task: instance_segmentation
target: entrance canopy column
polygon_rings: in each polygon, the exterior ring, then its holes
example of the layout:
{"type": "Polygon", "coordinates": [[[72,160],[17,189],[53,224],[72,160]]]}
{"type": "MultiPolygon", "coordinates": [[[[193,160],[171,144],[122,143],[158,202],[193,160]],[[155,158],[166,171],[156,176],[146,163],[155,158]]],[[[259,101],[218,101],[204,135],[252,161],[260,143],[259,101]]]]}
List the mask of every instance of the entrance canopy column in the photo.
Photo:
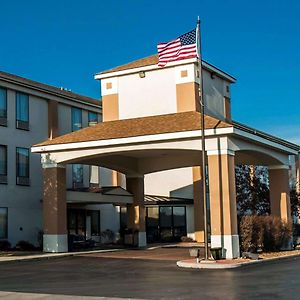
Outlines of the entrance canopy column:
{"type": "Polygon", "coordinates": [[[65,166],[54,164],[43,164],[44,187],[43,204],[44,231],[43,240],[43,252],[68,252],[67,224],[67,216],[66,193],[66,171],[65,166]]]}
{"type": "Polygon", "coordinates": [[[127,208],[128,215],[127,216],[128,228],[132,230],[137,237],[137,247],[145,247],[147,243],[146,240],[145,217],[144,194],[144,175],[138,177],[136,176],[134,177],[126,176],[126,187],[127,191],[133,195],[133,203],[128,205],[127,208]]]}
{"type": "Polygon", "coordinates": [[[269,180],[270,194],[271,214],[280,217],[283,221],[287,222],[291,222],[291,211],[290,198],[289,175],[289,165],[279,165],[277,166],[269,166],[269,180]]]}
{"type": "Polygon", "coordinates": [[[235,182],[235,169],[234,152],[229,150],[223,151],[208,151],[208,163],[209,183],[210,205],[211,227],[211,248],[218,247],[223,247],[223,256],[229,259],[239,257],[239,239],[237,227],[236,191],[235,182]]]}
{"type": "Polygon", "coordinates": [[[194,206],[194,220],[195,236],[195,240],[198,242],[204,242],[204,208],[203,189],[202,182],[203,178],[202,174],[201,167],[195,166],[197,167],[193,167],[193,184],[194,206]]]}

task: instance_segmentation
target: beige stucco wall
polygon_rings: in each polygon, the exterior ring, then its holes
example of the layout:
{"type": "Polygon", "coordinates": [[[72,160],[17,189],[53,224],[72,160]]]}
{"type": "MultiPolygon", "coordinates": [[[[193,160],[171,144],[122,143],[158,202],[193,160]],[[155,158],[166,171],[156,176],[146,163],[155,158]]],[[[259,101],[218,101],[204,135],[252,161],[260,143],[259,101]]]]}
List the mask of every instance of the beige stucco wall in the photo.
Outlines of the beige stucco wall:
{"type": "Polygon", "coordinates": [[[16,109],[15,102],[15,91],[8,90],[7,94],[8,122],[8,126],[4,127],[0,126],[0,144],[7,145],[8,162],[8,183],[0,185],[1,202],[0,207],[8,207],[8,236],[11,243],[14,244],[20,240],[28,240],[33,242],[37,242],[37,233],[42,227],[42,216],[41,212],[42,206],[42,188],[43,184],[42,177],[42,171],[40,163],[40,154],[30,154],[30,176],[31,186],[24,186],[16,185],[16,147],[24,147],[30,149],[31,145],[47,139],[48,129],[48,123],[47,102],[37,97],[33,96],[29,96],[29,109],[30,131],[19,130],[15,128],[15,113],[16,109]]]}
{"type": "MultiPolygon", "coordinates": [[[[37,244],[38,231],[42,229],[42,210],[43,188],[43,180],[41,163],[39,154],[30,153],[30,186],[24,186],[16,185],[16,147],[20,147],[31,148],[31,146],[47,139],[48,137],[48,100],[58,101],[58,131],[60,135],[71,131],[71,111],[69,104],[96,112],[101,110],[90,106],[77,103],[38,91],[15,84],[5,82],[0,80],[0,86],[7,89],[7,115],[8,122],[7,127],[0,126],[0,144],[7,145],[8,149],[8,183],[0,185],[1,202],[0,207],[8,207],[8,240],[14,245],[21,240],[25,240],[37,244]],[[16,117],[15,96],[16,90],[28,94],[29,94],[29,121],[30,131],[16,129],[15,123],[16,117]]],[[[83,122],[87,125],[87,110],[83,114],[83,122]]],[[[85,175],[87,179],[89,175],[85,175]]]]}
{"type": "MultiPolygon", "coordinates": [[[[124,119],[165,114],[175,113],[179,111],[195,110],[196,106],[191,102],[186,108],[182,99],[178,102],[177,98],[185,95],[196,94],[184,90],[189,83],[200,83],[200,79],[197,75],[197,68],[195,64],[190,63],[188,64],[155,70],[145,70],[145,78],[140,78],[139,73],[128,74],[117,77],[107,78],[101,80],[101,89],[104,100],[104,115],[104,120],[119,119],[124,119]]],[[[204,90],[206,106],[206,113],[221,119],[225,119],[225,110],[224,97],[230,98],[230,91],[226,91],[230,83],[214,74],[207,70],[203,69],[204,90]]]]}
{"type": "Polygon", "coordinates": [[[177,112],[176,99],[176,87],[173,68],[156,71],[152,71],[146,72],[145,78],[140,78],[138,74],[134,74],[120,77],[118,79],[119,107],[119,119],[125,119],[130,118],[165,114],[177,112]]]}
{"type": "Polygon", "coordinates": [[[189,168],[183,168],[170,170],[148,174],[145,177],[145,194],[153,195],[166,196],[170,196],[182,198],[186,198],[193,199],[193,177],[192,168],[188,167],[189,168]]]}

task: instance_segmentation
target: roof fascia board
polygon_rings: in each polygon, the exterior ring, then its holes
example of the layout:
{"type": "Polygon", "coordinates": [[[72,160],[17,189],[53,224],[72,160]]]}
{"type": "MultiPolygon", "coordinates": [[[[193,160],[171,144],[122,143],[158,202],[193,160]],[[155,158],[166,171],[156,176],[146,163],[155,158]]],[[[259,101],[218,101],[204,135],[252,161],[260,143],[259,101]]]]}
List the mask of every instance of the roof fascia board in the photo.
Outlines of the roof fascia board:
{"type": "Polygon", "coordinates": [[[276,149],[279,149],[284,152],[291,154],[297,154],[298,152],[298,150],[293,149],[295,148],[290,148],[286,146],[276,142],[271,141],[267,139],[248,132],[244,131],[240,129],[234,128],[234,134],[257,142],[261,144],[263,144],[276,149]]]}
{"type": "Polygon", "coordinates": [[[21,86],[26,88],[54,96],[65,99],[70,101],[75,102],[99,109],[101,109],[102,108],[99,100],[99,105],[93,104],[93,103],[82,100],[77,99],[71,96],[68,96],[64,94],[62,94],[58,92],[50,91],[50,90],[35,86],[36,85],[26,83],[16,80],[9,78],[8,78],[1,76],[0,79],[1,80],[8,83],[21,86]]]}
{"type": "Polygon", "coordinates": [[[238,129],[244,132],[247,132],[255,136],[258,136],[264,139],[266,139],[277,144],[279,144],[285,146],[285,147],[293,149],[299,152],[300,152],[300,146],[298,145],[279,138],[275,136],[269,134],[259,130],[257,130],[248,126],[235,121],[233,121],[233,125],[235,129],[238,129]]]}
{"type": "MultiPolygon", "coordinates": [[[[41,146],[34,146],[30,149],[33,153],[37,153],[57,151],[62,151],[78,149],[83,148],[88,148],[105,147],[118,146],[126,144],[139,143],[154,142],[191,138],[199,138],[201,135],[201,130],[190,131],[178,132],[147,135],[133,137],[112,139],[105,140],[91,141],[71,143],[60,144],[41,146]]],[[[233,127],[225,127],[227,128],[207,129],[205,131],[205,136],[223,135],[233,133],[233,127]]]]}

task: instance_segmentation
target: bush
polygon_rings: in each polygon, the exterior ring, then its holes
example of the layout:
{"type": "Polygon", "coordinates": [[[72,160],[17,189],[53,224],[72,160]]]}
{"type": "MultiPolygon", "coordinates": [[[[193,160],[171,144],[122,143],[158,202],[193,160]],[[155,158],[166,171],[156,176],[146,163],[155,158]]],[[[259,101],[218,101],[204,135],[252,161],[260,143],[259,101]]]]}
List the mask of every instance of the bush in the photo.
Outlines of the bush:
{"type": "Polygon", "coordinates": [[[22,251],[31,251],[36,250],[36,247],[32,244],[30,242],[21,240],[22,241],[19,241],[16,245],[16,249],[22,251]]]}
{"type": "Polygon", "coordinates": [[[7,251],[11,249],[11,245],[9,241],[5,240],[1,240],[3,241],[0,241],[0,251],[7,251]]]}
{"type": "Polygon", "coordinates": [[[183,236],[180,238],[182,242],[195,242],[192,238],[185,236],[183,236]]]}
{"type": "Polygon", "coordinates": [[[242,217],[240,224],[240,233],[241,247],[242,251],[251,252],[256,252],[260,249],[264,251],[278,251],[284,248],[288,248],[292,238],[292,224],[288,224],[280,219],[279,217],[269,216],[255,216],[246,216],[242,217]]]}
{"type": "Polygon", "coordinates": [[[109,229],[104,230],[106,231],[101,232],[101,242],[105,244],[109,244],[114,242],[115,237],[115,233],[111,230],[109,229]]]}

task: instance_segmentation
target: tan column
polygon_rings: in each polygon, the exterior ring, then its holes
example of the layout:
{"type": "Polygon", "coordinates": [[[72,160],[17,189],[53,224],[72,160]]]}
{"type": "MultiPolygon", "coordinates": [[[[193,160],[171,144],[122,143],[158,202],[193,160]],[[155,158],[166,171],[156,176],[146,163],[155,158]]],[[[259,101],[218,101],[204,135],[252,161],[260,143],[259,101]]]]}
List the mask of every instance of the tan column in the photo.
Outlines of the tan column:
{"type": "Polygon", "coordinates": [[[140,177],[126,177],[126,187],[127,191],[133,195],[133,203],[127,206],[127,216],[128,228],[132,229],[132,230],[137,232],[137,236],[138,240],[137,243],[138,247],[146,247],[146,237],[145,218],[144,195],[144,177],[142,176],[140,177]]]}
{"type": "Polygon", "coordinates": [[[112,186],[121,186],[122,184],[122,173],[121,173],[117,171],[113,170],[112,173],[112,186]]]}
{"type": "Polygon", "coordinates": [[[204,242],[204,208],[203,193],[202,178],[201,167],[196,166],[198,167],[193,167],[193,185],[194,207],[194,222],[195,236],[195,240],[198,242],[204,242]]]}
{"type": "Polygon", "coordinates": [[[239,240],[237,226],[236,192],[235,181],[235,170],[234,155],[222,154],[220,155],[208,155],[209,181],[210,205],[211,229],[211,247],[223,247],[223,256],[227,258],[234,258],[239,257],[239,240]]]}
{"type": "Polygon", "coordinates": [[[291,222],[291,213],[290,198],[289,175],[289,166],[270,166],[269,169],[269,180],[270,194],[271,214],[279,217],[283,220],[287,222],[291,222]]]}
{"type": "Polygon", "coordinates": [[[67,215],[66,192],[66,171],[64,167],[57,166],[55,167],[47,167],[43,169],[44,177],[44,184],[43,207],[44,228],[44,232],[43,241],[44,252],[68,252],[67,229],[67,215]]]}

